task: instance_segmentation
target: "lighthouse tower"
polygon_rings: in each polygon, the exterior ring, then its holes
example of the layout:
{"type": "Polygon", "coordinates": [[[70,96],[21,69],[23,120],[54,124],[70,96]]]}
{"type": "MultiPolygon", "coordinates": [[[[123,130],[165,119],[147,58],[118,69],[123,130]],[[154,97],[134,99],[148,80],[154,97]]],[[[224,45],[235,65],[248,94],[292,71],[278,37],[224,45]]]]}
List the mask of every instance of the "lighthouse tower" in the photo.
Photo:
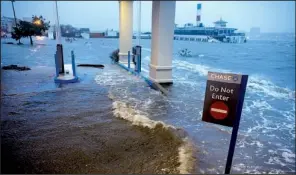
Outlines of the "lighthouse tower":
{"type": "Polygon", "coordinates": [[[197,4],[197,9],[196,22],[197,27],[199,27],[201,23],[201,10],[202,6],[199,2],[199,4],[197,4]]]}

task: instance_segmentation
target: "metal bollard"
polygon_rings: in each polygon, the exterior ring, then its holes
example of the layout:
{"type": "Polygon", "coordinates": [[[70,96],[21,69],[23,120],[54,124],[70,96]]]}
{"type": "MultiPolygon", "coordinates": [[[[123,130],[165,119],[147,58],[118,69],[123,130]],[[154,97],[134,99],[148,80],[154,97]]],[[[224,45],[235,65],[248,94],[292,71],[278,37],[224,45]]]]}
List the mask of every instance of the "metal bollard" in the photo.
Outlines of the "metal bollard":
{"type": "Polygon", "coordinates": [[[128,51],[128,69],[130,69],[130,51],[128,51]]]}
{"type": "Polygon", "coordinates": [[[58,59],[56,60],[58,60],[57,64],[59,65],[59,73],[65,73],[64,67],[64,63],[63,50],[63,46],[61,44],[57,44],[57,49],[56,54],[58,59]]]}
{"type": "Polygon", "coordinates": [[[135,57],[138,55],[133,55],[135,58],[135,64],[134,71],[137,72],[138,72],[138,57],[135,57]]]}
{"type": "Polygon", "coordinates": [[[141,62],[140,55],[138,55],[137,58],[137,72],[140,73],[141,71],[141,62]]]}
{"type": "Polygon", "coordinates": [[[59,75],[59,65],[58,61],[57,54],[54,54],[55,59],[56,71],[56,77],[60,76],[59,75]]]}
{"type": "Polygon", "coordinates": [[[141,73],[141,55],[139,55],[139,64],[140,62],[139,66],[139,70],[141,73]]]}
{"type": "Polygon", "coordinates": [[[72,66],[73,76],[76,77],[76,71],[75,58],[74,52],[72,49],[71,53],[72,61],[72,66]]]}

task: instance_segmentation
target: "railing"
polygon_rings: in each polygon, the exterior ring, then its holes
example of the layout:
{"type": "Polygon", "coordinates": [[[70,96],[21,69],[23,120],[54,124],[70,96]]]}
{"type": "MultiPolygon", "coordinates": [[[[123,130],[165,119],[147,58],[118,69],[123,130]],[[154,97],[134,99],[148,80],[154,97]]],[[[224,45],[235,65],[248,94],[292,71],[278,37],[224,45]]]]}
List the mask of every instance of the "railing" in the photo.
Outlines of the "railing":
{"type": "MultiPolygon", "coordinates": [[[[140,55],[137,55],[137,60],[135,68],[135,72],[140,73],[141,71],[141,60],[140,55]]],[[[131,63],[130,59],[131,59],[130,51],[128,51],[128,68],[130,71],[130,61],[131,63]]]]}

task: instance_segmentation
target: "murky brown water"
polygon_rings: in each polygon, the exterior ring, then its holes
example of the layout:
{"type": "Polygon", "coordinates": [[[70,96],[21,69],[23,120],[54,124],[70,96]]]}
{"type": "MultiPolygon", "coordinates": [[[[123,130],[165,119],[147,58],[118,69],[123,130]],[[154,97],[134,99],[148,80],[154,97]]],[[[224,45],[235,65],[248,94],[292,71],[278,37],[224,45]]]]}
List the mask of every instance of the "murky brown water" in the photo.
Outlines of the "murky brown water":
{"type": "MultiPolygon", "coordinates": [[[[48,84],[53,83],[50,77],[50,73],[43,72],[39,78],[45,80],[38,82],[40,85],[32,86],[28,89],[16,88],[18,80],[24,82],[33,80],[29,74],[26,79],[20,72],[16,73],[12,72],[2,72],[2,87],[4,87],[1,106],[1,173],[178,173],[177,167],[180,165],[178,159],[178,149],[182,142],[168,131],[161,127],[154,129],[150,129],[137,126],[133,126],[127,121],[114,117],[112,110],[112,101],[108,96],[108,90],[104,87],[90,83],[82,83],[61,88],[56,87],[48,84]],[[39,88],[35,93],[33,88],[37,89],[39,88]],[[44,86],[51,88],[40,88],[44,86]],[[11,86],[14,91],[8,88],[11,86]]],[[[30,73],[36,77],[34,70],[30,73]]]]}

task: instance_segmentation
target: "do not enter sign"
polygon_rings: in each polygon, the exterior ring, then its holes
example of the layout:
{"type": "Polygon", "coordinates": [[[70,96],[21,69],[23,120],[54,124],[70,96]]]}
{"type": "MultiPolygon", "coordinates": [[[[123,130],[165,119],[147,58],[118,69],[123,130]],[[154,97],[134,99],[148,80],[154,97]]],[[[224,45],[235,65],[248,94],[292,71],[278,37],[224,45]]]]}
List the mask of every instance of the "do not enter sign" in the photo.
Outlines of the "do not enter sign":
{"type": "Polygon", "coordinates": [[[246,88],[248,77],[248,75],[240,75],[236,74],[224,73],[208,72],[208,78],[207,82],[202,121],[218,124],[226,126],[233,127],[230,143],[227,159],[225,170],[225,175],[230,173],[233,156],[236,142],[239,125],[243,104],[246,88]]]}
{"type": "Polygon", "coordinates": [[[225,103],[221,101],[216,101],[218,102],[215,102],[211,105],[210,110],[210,112],[211,116],[218,120],[221,120],[226,118],[228,114],[228,107],[225,103]]]}
{"type": "MultiPolygon", "coordinates": [[[[233,127],[236,119],[241,111],[238,105],[241,99],[242,101],[244,97],[242,94],[245,90],[246,87],[247,75],[232,74],[228,73],[223,73],[209,72],[208,75],[204,105],[202,120],[207,122],[214,123],[226,126],[233,127]]],[[[239,116],[240,118],[240,113],[239,116]]]]}

